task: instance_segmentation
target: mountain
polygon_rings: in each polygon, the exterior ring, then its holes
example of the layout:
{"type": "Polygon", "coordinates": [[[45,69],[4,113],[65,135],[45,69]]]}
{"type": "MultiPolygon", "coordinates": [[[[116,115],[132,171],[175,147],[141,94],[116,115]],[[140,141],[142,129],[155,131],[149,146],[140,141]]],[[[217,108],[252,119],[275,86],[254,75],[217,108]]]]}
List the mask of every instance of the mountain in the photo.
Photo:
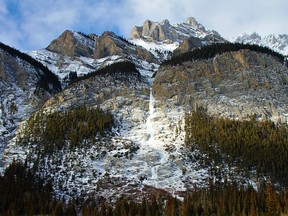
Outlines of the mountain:
{"type": "Polygon", "coordinates": [[[45,49],[32,51],[30,55],[41,62],[57,75],[58,75],[64,88],[70,81],[70,77],[75,75],[79,77],[111,64],[121,61],[129,60],[135,63],[143,76],[151,77],[159,65],[159,61],[153,54],[138,46],[136,46],[125,39],[116,35],[112,32],[105,32],[99,36],[92,34],[86,35],[82,33],[66,30],[45,49]]]}
{"type": "MultiPolygon", "coordinates": [[[[194,192],[204,193],[201,188],[211,192],[231,184],[244,189],[264,191],[260,185],[268,179],[276,186],[287,188],[286,166],[288,147],[286,133],[288,90],[288,74],[287,61],[283,55],[261,46],[238,43],[229,43],[213,30],[208,30],[193,18],[189,18],[183,23],[172,25],[166,20],[159,22],[145,21],[143,26],[132,28],[130,40],[118,36],[112,32],[105,32],[101,35],[85,34],[68,30],[50,43],[47,48],[30,52],[30,56],[19,53],[15,55],[5,47],[1,51],[1,90],[4,94],[2,100],[2,127],[7,118],[12,124],[2,130],[10,136],[6,138],[6,146],[2,154],[3,168],[18,160],[30,169],[32,173],[43,178],[43,182],[51,186],[52,196],[58,200],[70,201],[77,200],[77,208],[114,203],[123,196],[140,203],[143,198],[151,199],[154,194],[162,203],[170,199],[161,197],[171,195],[180,200],[194,192]]],[[[265,211],[265,206],[258,209],[265,211]]]]}
{"type": "Polygon", "coordinates": [[[178,52],[184,52],[193,47],[202,46],[218,42],[221,43],[226,41],[219,33],[213,30],[204,29],[206,28],[202,24],[198,23],[195,18],[190,17],[184,22],[171,25],[167,19],[161,22],[155,22],[148,20],[144,21],[143,26],[136,26],[132,28],[130,35],[131,42],[143,47],[159,56],[163,61],[169,57],[169,52],[167,56],[167,51],[173,52],[177,47],[178,52]]]}
{"type": "Polygon", "coordinates": [[[241,43],[256,44],[261,46],[265,46],[270,48],[286,56],[288,55],[288,35],[286,34],[273,34],[262,37],[258,34],[255,32],[254,32],[250,34],[245,33],[236,37],[233,41],[241,43]]]}

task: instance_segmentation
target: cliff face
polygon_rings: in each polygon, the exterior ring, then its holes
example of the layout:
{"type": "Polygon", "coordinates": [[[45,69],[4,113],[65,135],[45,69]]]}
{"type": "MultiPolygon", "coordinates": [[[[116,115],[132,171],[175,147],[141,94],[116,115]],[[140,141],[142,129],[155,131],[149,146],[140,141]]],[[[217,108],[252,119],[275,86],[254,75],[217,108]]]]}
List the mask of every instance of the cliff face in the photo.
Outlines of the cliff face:
{"type": "Polygon", "coordinates": [[[163,106],[174,107],[180,106],[184,109],[189,110],[196,104],[205,106],[211,114],[219,116],[225,116],[237,118],[243,118],[250,114],[256,113],[262,118],[267,117],[276,120],[281,117],[284,121],[284,116],[288,111],[286,104],[288,101],[288,68],[273,57],[268,55],[247,50],[242,50],[235,52],[225,53],[208,60],[199,60],[186,62],[176,66],[162,66],[157,73],[155,79],[153,86],[153,91],[157,99],[161,101],[163,106]],[[169,100],[169,103],[164,102],[169,100]]]}

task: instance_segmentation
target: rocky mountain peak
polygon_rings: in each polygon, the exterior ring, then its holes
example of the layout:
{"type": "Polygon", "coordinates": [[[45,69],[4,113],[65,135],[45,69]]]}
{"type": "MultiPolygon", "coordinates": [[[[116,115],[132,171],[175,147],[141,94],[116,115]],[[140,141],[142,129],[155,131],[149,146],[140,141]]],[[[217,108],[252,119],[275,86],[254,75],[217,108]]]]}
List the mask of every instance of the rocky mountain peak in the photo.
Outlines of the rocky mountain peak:
{"type": "Polygon", "coordinates": [[[194,17],[190,17],[186,19],[185,23],[186,23],[194,27],[199,27],[201,25],[202,27],[202,25],[198,23],[194,17]]]}
{"type": "Polygon", "coordinates": [[[170,24],[169,20],[165,19],[160,23],[165,26],[171,25],[170,24]]]}
{"type": "Polygon", "coordinates": [[[256,43],[260,43],[261,39],[262,39],[260,35],[258,33],[254,32],[250,33],[252,34],[244,33],[236,38],[236,42],[240,42],[244,43],[248,41],[255,43],[258,42],[256,43]]]}
{"type": "Polygon", "coordinates": [[[170,24],[168,20],[166,19],[161,22],[154,22],[150,20],[146,20],[143,24],[143,26],[138,26],[133,27],[130,34],[130,38],[132,39],[136,39],[145,38],[146,40],[153,41],[164,41],[168,39],[173,41],[178,39],[178,35],[176,31],[172,29],[170,24]]]}
{"type": "Polygon", "coordinates": [[[94,44],[97,37],[98,36],[92,35],[86,35],[82,33],[78,32],[74,32],[69,30],[66,30],[56,39],[52,41],[48,47],[46,49],[50,51],[64,55],[71,56],[80,56],[91,57],[93,53],[94,44]]]}
{"type": "Polygon", "coordinates": [[[259,33],[253,32],[250,34],[245,33],[241,35],[240,35],[234,39],[235,42],[249,44],[256,44],[261,46],[265,46],[270,48],[286,56],[288,55],[288,35],[286,34],[271,34],[263,37],[258,34],[259,33]]]}
{"type": "Polygon", "coordinates": [[[143,26],[136,26],[132,28],[130,35],[130,39],[142,39],[155,42],[164,42],[166,41],[181,42],[188,37],[192,36],[200,38],[204,38],[208,35],[214,35],[219,36],[219,34],[215,31],[206,30],[204,26],[197,22],[195,18],[189,16],[185,22],[171,25],[168,20],[164,20],[161,22],[154,22],[147,19],[143,24],[143,26]]]}

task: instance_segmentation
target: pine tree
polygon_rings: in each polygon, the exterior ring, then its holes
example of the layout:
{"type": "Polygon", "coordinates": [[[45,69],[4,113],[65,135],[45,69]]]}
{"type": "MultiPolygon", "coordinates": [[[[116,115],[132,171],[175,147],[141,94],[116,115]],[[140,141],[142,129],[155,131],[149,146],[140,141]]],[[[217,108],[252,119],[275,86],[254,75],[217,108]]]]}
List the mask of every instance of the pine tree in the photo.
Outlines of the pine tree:
{"type": "Polygon", "coordinates": [[[271,183],[272,182],[268,181],[266,189],[266,200],[265,198],[266,214],[264,215],[269,216],[275,216],[280,215],[280,214],[278,206],[278,202],[276,193],[272,188],[271,183]]]}

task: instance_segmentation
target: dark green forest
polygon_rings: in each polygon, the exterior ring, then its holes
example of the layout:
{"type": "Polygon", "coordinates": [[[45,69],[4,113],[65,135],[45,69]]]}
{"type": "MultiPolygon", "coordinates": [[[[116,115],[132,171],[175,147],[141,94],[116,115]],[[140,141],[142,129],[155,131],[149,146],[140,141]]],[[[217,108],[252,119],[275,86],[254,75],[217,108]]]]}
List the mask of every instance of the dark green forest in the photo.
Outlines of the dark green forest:
{"type": "Polygon", "coordinates": [[[208,115],[207,110],[202,107],[198,107],[185,115],[186,146],[192,149],[196,147],[202,152],[208,155],[211,160],[216,164],[225,163],[231,166],[237,166],[247,170],[255,169],[258,177],[270,176],[272,182],[279,183],[287,188],[288,184],[288,169],[287,165],[288,157],[288,129],[286,124],[276,124],[270,120],[258,121],[255,115],[241,121],[227,118],[218,118],[208,115]]]}
{"type": "Polygon", "coordinates": [[[212,184],[207,188],[199,188],[195,187],[194,190],[186,194],[183,201],[169,195],[165,196],[152,196],[149,198],[143,198],[141,203],[137,203],[130,199],[124,197],[117,200],[113,207],[103,203],[97,205],[93,200],[86,200],[82,206],[82,215],[117,216],[171,216],[224,216],[228,215],[234,216],[239,215],[248,216],[276,216],[285,213],[287,213],[288,201],[287,193],[278,193],[272,188],[269,182],[265,185],[264,185],[257,191],[250,186],[246,187],[226,183],[212,184]]]}
{"type": "Polygon", "coordinates": [[[38,72],[39,70],[39,69],[44,73],[40,75],[42,76],[41,77],[37,84],[37,86],[49,92],[53,93],[55,92],[51,92],[51,88],[49,87],[49,83],[52,83],[53,85],[54,90],[59,91],[61,90],[61,84],[57,76],[53,73],[45,66],[41,63],[36,60],[30,56],[16,49],[6,45],[0,42],[0,48],[4,50],[11,55],[15,57],[18,57],[32,65],[38,72]]]}
{"type": "Polygon", "coordinates": [[[112,114],[97,107],[95,108],[89,108],[84,105],[79,107],[71,108],[63,112],[54,112],[45,114],[42,110],[30,116],[22,133],[18,140],[18,144],[22,145],[26,145],[29,143],[36,143],[40,151],[45,154],[51,154],[56,151],[69,147],[71,149],[78,147],[83,147],[85,140],[92,139],[98,136],[105,136],[106,132],[110,131],[114,123],[114,118],[112,114]]]}
{"type": "Polygon", "coordinates": [[[66,215],[76,215],[76,210],[75,205],[65,204],[65,207],[62,202],[54,200],[52,196],[52,185],[50,181],[46,182],[33,171],[33,169],[29,169],[23,164],[14,161],[5,171],[3,176],[0,176],[0,215],[14,216],[15,215],[59,215],[60,209],[62,213],[64,208],[66,215]]]}
{"type": "Polygon", "coordinates": [[[209,45],[201,47],[196,48],[167,60],[162,63],[162,65],[167,65],[174,66],[188,61],[201,60],[210,59],[218,55],[222,54],[226,52],[233,52],[245,49],[270,55],[276,58],[279,62],[284,63],[286,58],[282,55],[266,47],[262,47],[258,45],[254,45],[238,43],[217,43],[215,44],[209,45]]]}
{"type": "Polygon", "coordinates": [[[185,193],[183,201],[168,195],[160,195],[154,194],[149,197],[143,198],[141,202],[135,202],[132,197],[126,197],[118,198],[115,203],[108,202],[104,199],[97,199],[92,196],[83,201],[79,202],[76,197],[68,202],[61,200],[57,200],[52,197],[52,186],[50,182],[46,182],[31,169],[27,169],[24,165],[18,162],[13,162],[6,170],[3,176],[0,176],[0,215],[56,215],[54,216],[65,215],[70,216],[80,214],[84,216],[169,216],[224,216],[229,215],[234,216],[238,215],[261,216],[269,216],[286,215],[288,212],[288,192],[276,192],[269,182],[263,184],[256,190],[250,186],[242,186],[235,183],[215,183],[211,182],[207,188],[199,188],[195,187],[192,191],[185,193]]]}

